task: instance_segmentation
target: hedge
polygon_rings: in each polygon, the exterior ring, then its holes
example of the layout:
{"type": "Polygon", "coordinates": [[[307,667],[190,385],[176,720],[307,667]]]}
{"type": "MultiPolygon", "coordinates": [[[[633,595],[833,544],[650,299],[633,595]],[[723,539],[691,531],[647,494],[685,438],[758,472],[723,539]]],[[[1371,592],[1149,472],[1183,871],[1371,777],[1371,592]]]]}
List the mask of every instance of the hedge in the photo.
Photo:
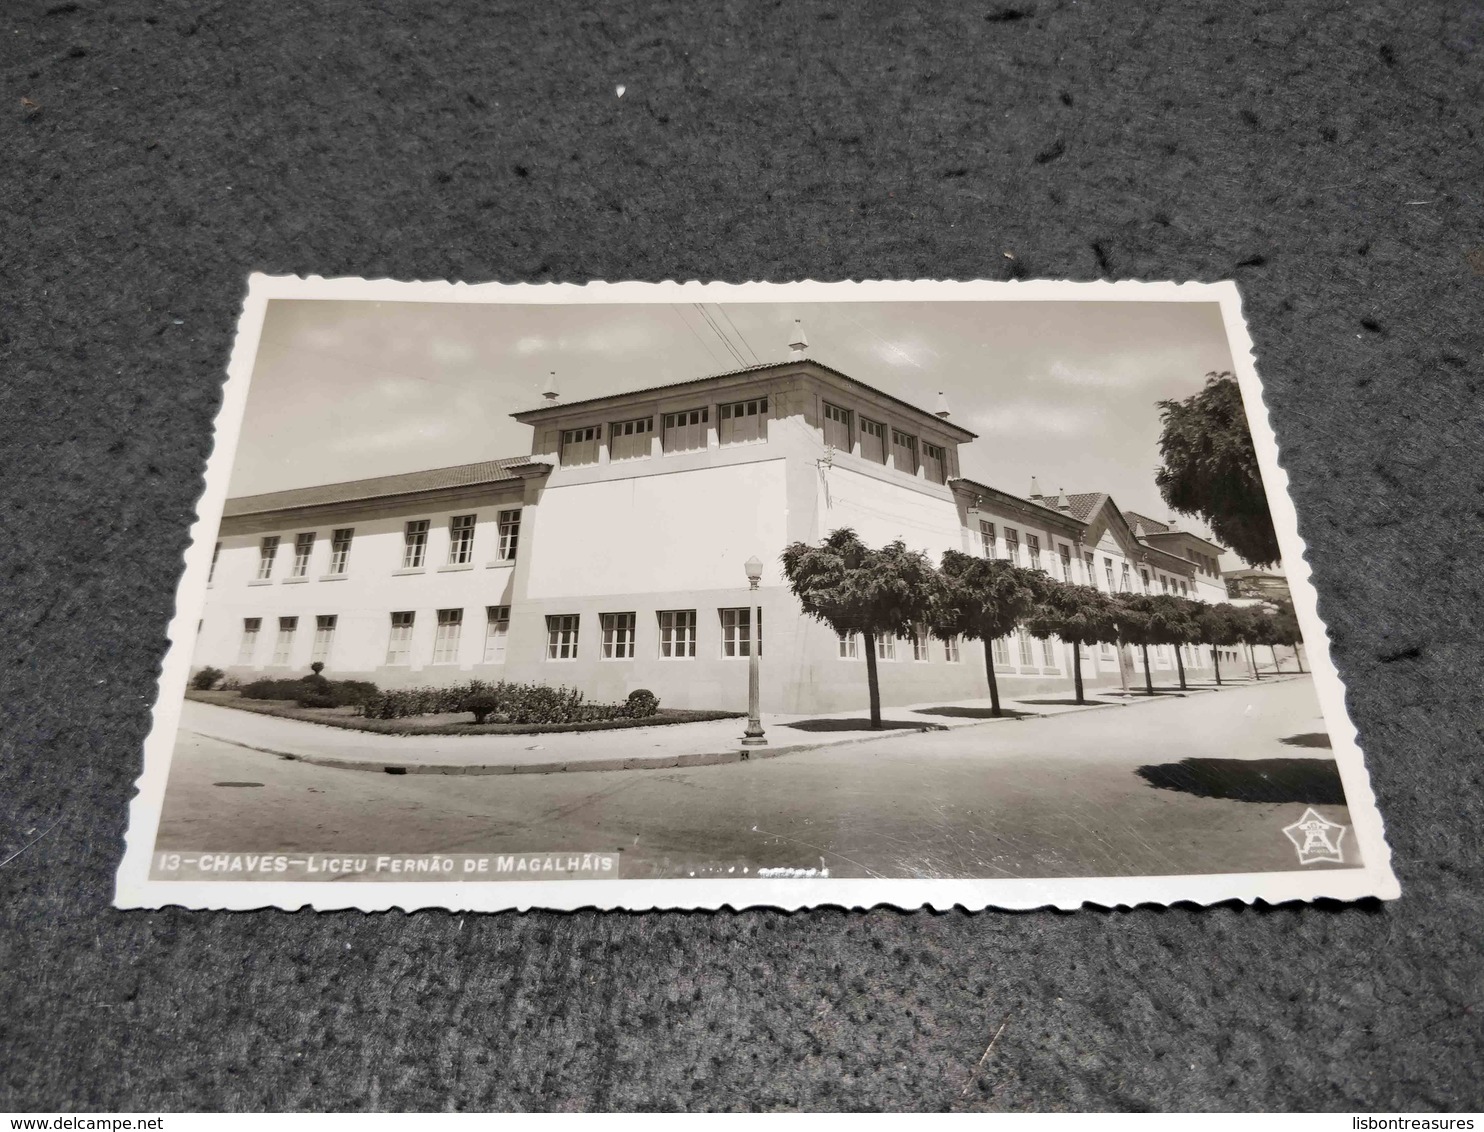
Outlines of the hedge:
{"type": "Polygon", "coordinates": [[[527,725],[546,725],[647,717],[657,713],[660,701],[646,690],[638,690],[623,704],[588,703],[580,690],[535,683],[525,684],[502,681],[493,684],[478,680],[446,687],[426,687],[384,690],[360,703],[362,716],[386,720],[433,714],[473,713],[475,721],[527,725]]]}

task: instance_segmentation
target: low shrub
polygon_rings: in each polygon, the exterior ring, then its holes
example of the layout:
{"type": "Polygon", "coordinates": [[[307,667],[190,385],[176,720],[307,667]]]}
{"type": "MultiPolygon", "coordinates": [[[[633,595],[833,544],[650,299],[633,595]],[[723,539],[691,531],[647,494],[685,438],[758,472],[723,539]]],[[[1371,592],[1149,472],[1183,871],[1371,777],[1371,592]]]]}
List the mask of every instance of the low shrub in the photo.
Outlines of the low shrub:
{"type": "Polygon", "coordinates": [[[292,700],[306,707],[336,707],[360,705],[378,696],[381,692],[374,683],[354,680],[332,681],[316,673],[302,678],[276,679],[266,678],[253,681],[240,688],[243,698],[266,700],[292,700]]]}
{"type": "Polygon", "coordinates": [[[619,719],[651,715],[658,709],[658,699],[646,691],[637,700],[633,697],[623,704],[596,704],[586,702],[581,691],[563,686],[503,682],[492,684],[472,680],[466,684],[443,687],[421,687],[384,690],[360,702],[361,714],[369,718],[388,720],[434,714],[471,713],[477,725],[489,722],[516,725],[551,725],[619,719]]]}
{"type": "Polygon", "coordinates": [[[208,666],[198,671],[191,679],[192,686],[197,690],[204,691],[212,689],[218,681],[222,680],[225,674],[221,669],[208,666]]]}
{"type": "Polygon", "coordinates": [[[633,691],[629,694],[626,704],[626,712],[630,717],[637,718],[651,716],[657,713],[659,708],[659,700],[651,690],[641,688],[633,691]]]}

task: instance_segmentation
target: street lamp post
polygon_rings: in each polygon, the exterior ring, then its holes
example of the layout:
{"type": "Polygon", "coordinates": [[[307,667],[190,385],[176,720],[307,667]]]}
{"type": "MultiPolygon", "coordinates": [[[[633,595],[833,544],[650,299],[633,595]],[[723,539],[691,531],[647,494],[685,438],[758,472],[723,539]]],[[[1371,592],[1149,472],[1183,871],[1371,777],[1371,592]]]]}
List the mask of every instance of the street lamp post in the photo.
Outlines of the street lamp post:
{"type": "MultiPolygon", "coordinates": [[[[759,658],[761,641],[760,608],[754,598],[749,610],[751,626],[749,648],[749,716],[747,726],[741,741],[744,748],[763,746],[768,744],[760,719],[760,677],[759,658]]],[[[763,563],[753,555],[744,565],[751,593],[755,595],[762,575],[763,563]]]]}

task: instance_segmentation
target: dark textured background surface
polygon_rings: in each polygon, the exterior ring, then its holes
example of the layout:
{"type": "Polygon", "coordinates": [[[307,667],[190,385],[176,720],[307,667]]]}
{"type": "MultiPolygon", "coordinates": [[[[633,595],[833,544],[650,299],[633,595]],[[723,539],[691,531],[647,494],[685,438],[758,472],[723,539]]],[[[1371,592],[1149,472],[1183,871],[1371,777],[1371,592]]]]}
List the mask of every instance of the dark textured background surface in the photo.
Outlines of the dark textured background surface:
{"type": "Polygon", "coordinates": [[[85,1109],[359,1107],[1478,1108],[1484,879],[1481,861],[1481,301],[1484,297],[1479,4],[961,4],[937,12],[895,4],[446,4],[421,13],[394,3],[252,4],[10,2],[0,16],[0,587],[0,860],[0,892],[0,1108],[85,1109]],[[1239,281],[1330,627],[1406,894],[1389,906],[1021,914],[380,915],[115,913],[108,902],[183,552],[246,276],[251,271],[481,280],[1105,277],[1239,281]]]}

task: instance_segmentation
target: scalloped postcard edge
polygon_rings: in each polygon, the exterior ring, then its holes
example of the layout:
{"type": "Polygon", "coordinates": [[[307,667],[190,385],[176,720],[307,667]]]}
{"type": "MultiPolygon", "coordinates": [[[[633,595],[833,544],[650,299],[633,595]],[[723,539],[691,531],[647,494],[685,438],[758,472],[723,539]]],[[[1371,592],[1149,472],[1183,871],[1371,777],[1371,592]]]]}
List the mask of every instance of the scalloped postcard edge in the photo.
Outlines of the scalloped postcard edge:
{"type": "Polygon", "coordinates": [[[1384,829],[1323,620],[1280,453],[1235,282],[1023,281],[658,282],[518,283],[413,282],[253,273],[240,315],[207,464],[168,632],[170,647],[164,660],[116,881],[114,905],[120,909],[295,910],[602,911],[868,909],[1006,911],[1243,903],[1272,905],[1323,900],[1396,899],[1401,895],[1384,829]],[[1253,873],[969,879],[782,877],[371,883],[159,880],[150,877],[159,822],[214,542],[221,519],[267,305],[273,299],[357,300],[386,302],[548,304],[814,302],[1218,302],[1279,541],[1287,580],[1363,864],[1354,868],[1253,873]]]}

